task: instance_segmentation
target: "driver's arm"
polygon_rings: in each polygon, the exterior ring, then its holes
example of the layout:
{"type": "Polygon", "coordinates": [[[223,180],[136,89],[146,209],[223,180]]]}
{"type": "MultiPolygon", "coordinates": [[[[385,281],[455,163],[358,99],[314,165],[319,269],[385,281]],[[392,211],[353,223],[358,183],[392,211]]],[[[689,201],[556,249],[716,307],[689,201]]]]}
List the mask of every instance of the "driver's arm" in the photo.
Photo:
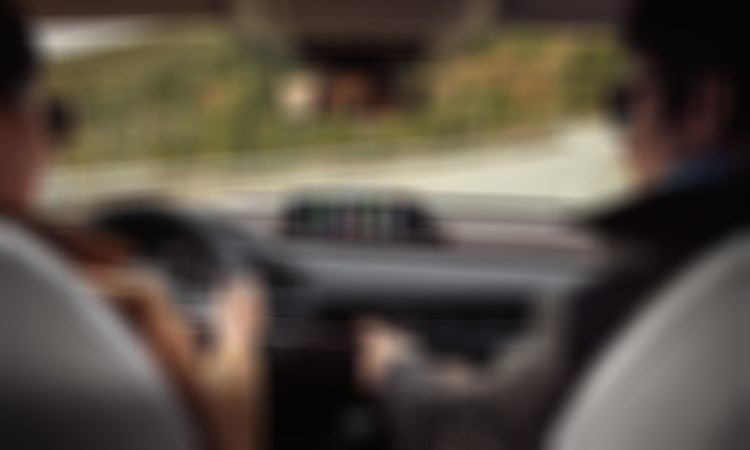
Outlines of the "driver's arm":
{"type": "Polygon", "coordinates": [[[176,384],[198,419],[206,425],[206,438],[220,450],[247,450],[259,448],[259,438],[262,398],[263,371],[259,342],[263,333],[265,315],[261,308],[265,295],[257,286],[243,279],[236,279],[228,284],[218,302],[216,314],[216,339],[210,349],[197,349],[192,331],[172,305],[170,297],[158,278],[140,270],[103,267],[88,267],[86,271],[91,281],[128,321],[152,352],[172,381],[176,384]]]}

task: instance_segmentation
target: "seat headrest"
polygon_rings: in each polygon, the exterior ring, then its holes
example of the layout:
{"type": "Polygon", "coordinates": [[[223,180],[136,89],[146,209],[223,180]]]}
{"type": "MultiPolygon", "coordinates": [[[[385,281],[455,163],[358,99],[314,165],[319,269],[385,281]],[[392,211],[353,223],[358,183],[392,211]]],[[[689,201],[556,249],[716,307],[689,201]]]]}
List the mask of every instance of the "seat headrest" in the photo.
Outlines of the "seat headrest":
{"type": "Polygon", "coordinates": [[[750,448],[750,429],[747,425],[750,409],[750,355],[747,350],[750,339],[750,236],[741,236],[730,240],[677,276],[611,347],[590,373],[554,432],[548,448],[554,450],[715,450],[750,448]]]}
{"type": "Polygon", "coordinates": [[[135,338],[73,270],[24,230],[8,221],[0,221],[0,448],[56,449],[179,450],[195,448],[191,428],[179,401],[153,361],[135,338]]]}

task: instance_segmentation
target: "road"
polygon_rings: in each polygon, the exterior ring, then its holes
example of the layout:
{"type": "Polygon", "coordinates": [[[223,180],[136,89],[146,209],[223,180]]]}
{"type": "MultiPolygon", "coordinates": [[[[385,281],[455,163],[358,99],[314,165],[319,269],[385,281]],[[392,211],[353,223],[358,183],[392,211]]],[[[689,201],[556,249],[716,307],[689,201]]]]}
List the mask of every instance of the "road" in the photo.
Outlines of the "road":
{"type": "Polygon", "coordinates": [[[384,188],[430,194],[460,194],[547,199],[576,204],[585,204],[614,195],[626,185],[614,137],[600,122],[586,121],[568,125],[537,135],[512,138],[460,148],[455,151],[424,154],[402,158],[362,162],[316,161],[268,170],[260,168],[233,170],[233,161],[209,160],[196,162],[188,169],[166,173],[158,166],[146,164],[118,165],[86,171],[57,170],[48,184],[45,197],[50,204],[73,199],[89,202],[118,196],[164,194],[181,199],[227,205],[247,205],[249,197],[261,195],[266,196],[307,189],[336,187],[347,188],[384,188]]]}

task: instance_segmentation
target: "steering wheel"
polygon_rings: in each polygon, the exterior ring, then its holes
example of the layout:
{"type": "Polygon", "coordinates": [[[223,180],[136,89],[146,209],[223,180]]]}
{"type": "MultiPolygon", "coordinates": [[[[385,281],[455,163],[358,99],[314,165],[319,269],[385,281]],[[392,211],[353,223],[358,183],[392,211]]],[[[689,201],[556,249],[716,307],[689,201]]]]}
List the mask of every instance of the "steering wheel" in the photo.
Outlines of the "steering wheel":
{"type": "Polygon", "coordinates": [[[223,223],[161,205],[114,206],[98,214],[92,222],[96,227],[126,240],[133,246],[138,257],[148,267],[162,274],[169,284],[180,309],[196,327],[196,331],[210,340],[212,330],[208,313],[218,293],[229,279],[235,276],[258,276],[271,293],[273,314],[277,319],[273,325],[268,348],[272,377],[271,396],[274,402],[271,434],[274,450],[297,449],[303,440],[307,448],[329,448],[360,449],[360,445],[348,445],[340,441],[358,427],[348,419],[342,421],[341,417],[351,417],[347,409],[355,395],[352,390],[350,359],[339,352],[318,352],[311,348],[288,346],[289,330],[283,323],[291,317],[303,318],[305,300],[309,300],[314,288],[282,258],[255,242],[247,232],[235,230],[223,223]]]}
{"type": "Polygon", "coordinates": [[[209,313],[217,296],[229,280],[236,276],[252,276],[253,267],[243,255],[225,242],[227,238],[200,218],[168,207],[139,205],[127,207],[116,207],[101,213],[93,220],[94,226],[123,239],[133,247],[139,261],[146,267],[162,275],[171,290],[180,310],[199,332],[210,333],[209,313]]]}

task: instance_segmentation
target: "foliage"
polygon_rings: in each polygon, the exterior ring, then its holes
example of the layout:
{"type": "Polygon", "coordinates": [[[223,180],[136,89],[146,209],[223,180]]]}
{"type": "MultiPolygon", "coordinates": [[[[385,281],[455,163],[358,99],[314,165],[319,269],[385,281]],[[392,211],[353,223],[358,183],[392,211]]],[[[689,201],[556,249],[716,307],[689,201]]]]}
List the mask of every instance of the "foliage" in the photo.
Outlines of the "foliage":
{"type": "Polygon", "coordinates": [[[275,82],[301,67],[292,55],[214,24],[184,23],[158,25],[152,33],[152,38],[140,44],[92,56],[59,62],[52,67],[51,88],[73,101],[83,118],[84,126],[67,162],[73,164],[148,159],[170,162],[210,155],[248,155],[282,161],[323,148],[344,148],[348,145],[376,143],[384,146],[404,140],[448,136],[452,138],[501,131],[520,126],[535,126],[595,111],[599,99],[617,75],[621,58],[607,29],[542,28],[515,28],[499,30],[469,43],[461,53],[424,62],[407,82],[424,101],[415,107],[368,117],[321,117],[307,121],[291,121],[280,112],[275,100],[275,82]]]}

